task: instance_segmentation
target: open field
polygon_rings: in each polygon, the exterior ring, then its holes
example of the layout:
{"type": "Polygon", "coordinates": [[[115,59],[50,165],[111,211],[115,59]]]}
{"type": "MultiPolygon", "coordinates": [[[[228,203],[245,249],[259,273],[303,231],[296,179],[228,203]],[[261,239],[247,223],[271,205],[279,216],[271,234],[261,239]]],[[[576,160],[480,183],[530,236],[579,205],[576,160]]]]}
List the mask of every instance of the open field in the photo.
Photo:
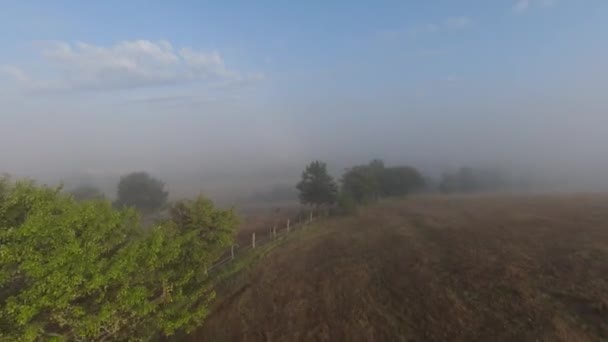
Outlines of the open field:
{"type": "Polygon", "coordinates": [[[219,290],[218,299],[205,325],[190,337],[192,341],[511,341],[595,341],[608,339],[608,195],[492,196],[463,197],[421,196],[405,200],[384,202],[362,209],[357,216],[328,219],[290,238],[230,284],[219,290]]]}

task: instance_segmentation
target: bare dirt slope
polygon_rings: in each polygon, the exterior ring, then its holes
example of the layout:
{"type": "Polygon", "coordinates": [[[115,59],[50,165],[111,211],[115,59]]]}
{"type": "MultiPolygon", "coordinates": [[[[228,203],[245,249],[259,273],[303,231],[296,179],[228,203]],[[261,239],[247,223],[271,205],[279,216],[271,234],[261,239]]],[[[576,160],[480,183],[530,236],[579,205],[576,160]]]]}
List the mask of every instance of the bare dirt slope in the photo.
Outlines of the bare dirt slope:
{"type": "Polygon", "coordinates": [[[608,196],[561,196],[520,196],[420,197],[382,203],[363,209],[358,216],[328,220],[289,240],[256,265],[238,283],[220,293],[216,306],[201,330],[190,337],[194,341],[535,341],[577,341],[608,339],[608,196]]]}

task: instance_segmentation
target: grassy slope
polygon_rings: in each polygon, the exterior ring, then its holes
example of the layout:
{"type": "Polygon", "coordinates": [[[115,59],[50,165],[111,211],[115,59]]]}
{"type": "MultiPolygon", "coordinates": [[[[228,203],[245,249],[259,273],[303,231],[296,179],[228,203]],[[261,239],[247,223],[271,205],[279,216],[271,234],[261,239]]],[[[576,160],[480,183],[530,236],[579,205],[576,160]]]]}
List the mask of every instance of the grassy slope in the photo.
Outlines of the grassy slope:
{"type": "Polygon", "coordinates": [[[216,307],[201,330],[190,337],[193,341],[307,341],[530,340],[597,340],[608,337],[608,197],[593,196],[525,197],[481,197],[422,197],[401,201],[386,202],[364,209],[355,217],[331,219],[289,238],[277,248],[271,249],[248,271],[240,273],[220,291],[216,307]]]}

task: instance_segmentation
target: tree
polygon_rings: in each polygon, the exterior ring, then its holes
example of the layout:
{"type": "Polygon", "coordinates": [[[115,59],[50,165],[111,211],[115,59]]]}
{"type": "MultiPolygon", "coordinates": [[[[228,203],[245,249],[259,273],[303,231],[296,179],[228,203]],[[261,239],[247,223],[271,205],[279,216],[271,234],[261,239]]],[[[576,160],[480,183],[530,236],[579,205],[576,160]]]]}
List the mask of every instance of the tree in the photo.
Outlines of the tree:
{"type": "Polygon", "coordinates": [[[313,161],[307,166],[302,174],[302,178],[296,187],[299,191],[299,198],[301,203],[318,207],[325,205],[330,205],[334,203],[336,199],[338,187],[332,177],[328,174],[326,164],[319,161],[313,161]]]}
{"type": "Polygon", "coordinates": [[[341,179],[342,187],[342,192],[346,195],[350,196],[356,203],[367,203],[377,199],[379,194],[379,182],[377,170],[367,165],[359,165],[361,166],[356,166],[346,171],[341,179]]]}
{"type": "Polygon", "coordinates": [[[343,192],[340,192],[338,196],[337,203],[337,209],[336,211],[338,214],[345,215],[355,214],[357,211],[357,204],[351,194],[343,192]]]}
{"type": "Polygon", "coordinates": [[[70,191],[70,193],[74,198],[74,199],[78,201],[91,200],[97,200],[105,198],[104,194],[97,188],[91,185],[82,184],[78,186],[70,191]]]}
{"type": "Polygon", "coordinates": [[[232,211],[217,210],[209,200],[201,197],[193,201],[178,202],[179,214],[150,230],[144,230],[139,226],[136,212],[132,209],[114,209],[108,201],[92,201],[78,202],[58,189],[37,186],[29,181],[10,184],[6,181],[0,181],[0,327],[0,340],[21,341],[54,340],[97,341],[120,340],[148,340],[157,334],[170,335],[179,330],[189,331],[202,323],[209,310],[209,305],[214,297],[213,284],[204,271],[232,241],[236,225],[236,217],[232,211]]]}
{"type": "Polygon", "coordinates": [[[378,178],[381,177],[381,176],[385,169],[385,165],[383,160],[379,159],[373,159],[367,165],[371,170],[378,178]]]}
{"type": "Polygon", "coordinates": [[[357,203],[366,203],[376,200],[381,197],[390,196],[403,196],[412,191],[417,190],[423,187],[425,183],[424,179],[420,173],[415,168],[406,166],[385,167],[384,162],[379,159],[375,159],[364,165],[358,165],[346,171],[341,180],[342,185],[341,192],[348,196],[357,203]]]}
{"type": "Polygon", "coordinates": [[[161,208],[167,203],[168,192],[164,191],[164,183],[159,180],[152,177],[145,172],[135,172],[121,177],[118,187],[116,205],[123,206],[134,207],[144,212],[152,212],[161,208]]]}
{"type": "Polygon", "coordinates": [[[424,179],[420,173],[415,168],[406,166],[398,166],[394,167],[385,168],[382,173],[380,181],[380,191],[383,196],[403,196],[413,191],[421,189],[425,183],[424,179]]]}

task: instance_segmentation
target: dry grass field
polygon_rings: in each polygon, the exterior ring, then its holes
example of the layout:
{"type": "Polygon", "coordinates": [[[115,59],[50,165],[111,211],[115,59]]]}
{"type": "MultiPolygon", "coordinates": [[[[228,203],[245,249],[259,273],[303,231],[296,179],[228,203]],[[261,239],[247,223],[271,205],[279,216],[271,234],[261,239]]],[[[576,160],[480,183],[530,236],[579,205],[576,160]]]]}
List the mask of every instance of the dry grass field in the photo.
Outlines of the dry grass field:
{"type": "Polygon", "coordinates": [[[238,276],[238,280],[220,290],[213,310],[203,327],[189,338],[194,341],[600,341],[608,339],[608,195],[481,195],[448,197],[426,196],[379,203],[362,209],[356,216],[327,219],[290,237],[263,260],[238,276]]]}

